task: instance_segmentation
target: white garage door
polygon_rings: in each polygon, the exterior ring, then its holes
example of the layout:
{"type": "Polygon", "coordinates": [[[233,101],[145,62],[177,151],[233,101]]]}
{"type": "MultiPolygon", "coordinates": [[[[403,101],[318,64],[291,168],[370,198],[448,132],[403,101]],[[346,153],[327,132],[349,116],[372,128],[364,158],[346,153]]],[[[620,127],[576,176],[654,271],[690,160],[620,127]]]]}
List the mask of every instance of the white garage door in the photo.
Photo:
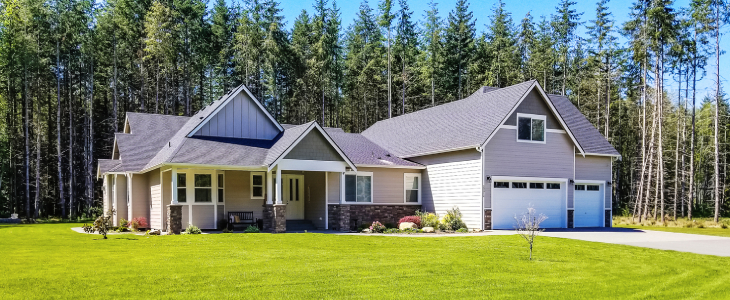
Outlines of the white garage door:
{"type": "Polygon", "coordinates": [[[586,184],[576,183],[574,197],[575,201],[574,222],[574,227],[602,227],[604,215],[603,198],[604,193],[602,184],[586,184]]]}
{"type": "Polygon", "coordinates": [[[565,206],[566,186],[564,182],[531,181],[527,180],[523,181],[509,181],[497,179],[493,181],[492,197],[493,201],[492,214],[493,229],[514,229],[516,225],[515,216],[519,217],[528,211],[528,207],[532,206],[538,214],[543,214],[548,217],[541,225],[542,228],[562,228],[566,227],[566,211],[565,206]]]}

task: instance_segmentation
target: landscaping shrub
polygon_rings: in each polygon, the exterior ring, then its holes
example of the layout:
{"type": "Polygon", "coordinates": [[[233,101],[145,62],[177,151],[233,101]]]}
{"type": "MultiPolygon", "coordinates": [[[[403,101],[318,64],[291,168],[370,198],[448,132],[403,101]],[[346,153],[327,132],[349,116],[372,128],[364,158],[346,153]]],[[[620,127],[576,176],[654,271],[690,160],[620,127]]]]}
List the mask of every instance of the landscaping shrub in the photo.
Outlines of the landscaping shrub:
{"type": "Polygon", "coordinates": [[[463,233],[468,233],[468,229],[463,227],[461,229],[460,227],[457,231],[456,229],[456,232],[463,233]]]}
{"type": "Polygon", "coordinates": [[[232,233],[232,230],[230,228],[226,227],[224,227],[224,230],[223,228],[222,233],[232,233]]]}
{"type": "Polygon", "coordinates": [[[259,233],[260,231],[260,230],[257,226],[253,225],[249,226],[244,230],[244,233],[259,233]]]}
{"type": "Polygon", "coordinates": [[[370,229],[372,233],[381,233],[385,231],[386,230],[386,226],[385,226],[378,221],[376,221],[372,223],[372,225],[368,228],[370,229]]]}
{"type": "Polygon", "coordinates": [[[192,224],[189,224],[189,225],[184,232],[184,234],[201,234],[202,232],[198,227],[192,224]]]}
{"type": "Polygon", "coordinates": [[[440,226],[442,230],[454,231],[458,230],[462,228],[468,228],[462,220],[462,214],[456,205],[453,209],[448,210],[441,223],[440,226]]]}
{"type": "Polygon", "coordinates": [[[415,223],[417,227],[421,228],[421,218],[418,216],[405,216],[398,221],[398,228],[400,228],[400,224],[406,222],[408,222],[415,223]]]}
{"type": "Polygon", "coordinates": [[[119,226],[122,227],[128,227],[129,221],[125,219],[121,219],[119,223],[120,223],[119,226]]]}
{"type": "Polygon", "coordinates": [[[387,234],[392,234],[399,233],[400,231],[399,229],[395,228],[389,228],[382,232],[384,233],[387,234]]]}
{"type": "Polygon", "coordinates": [[[129,227],[131,231],[136,232],[141,228],[147,228],[148,224],[146,218],[144,217],[136,217],[129,221],[127,227],[129,227]]]}
{"type": "MultiPolygon", "coordinates": [[[[422,228],[425,227],[429,227],[438,228],[439,218],[437,214],[431,213],[421,213],[420,218],[421,220],[421,224],[422,228]]],[[[418,211],[417,214],[419,213],[418,211]]]]}

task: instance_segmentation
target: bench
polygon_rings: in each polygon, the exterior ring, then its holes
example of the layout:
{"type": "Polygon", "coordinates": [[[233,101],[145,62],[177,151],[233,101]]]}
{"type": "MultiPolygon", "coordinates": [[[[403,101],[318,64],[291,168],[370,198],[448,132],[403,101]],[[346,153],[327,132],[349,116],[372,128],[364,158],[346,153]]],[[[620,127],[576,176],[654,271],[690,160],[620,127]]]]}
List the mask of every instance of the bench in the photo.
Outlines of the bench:
{"type": "Polygon", "coordinates": [[[257,225],[258,220],[253,217],[253,211],[248,211],[246,212],[228,212],[228,221],[230,228],[234,228],[237,225],[247,225],[247,227],[253,225],[257,225]]]}

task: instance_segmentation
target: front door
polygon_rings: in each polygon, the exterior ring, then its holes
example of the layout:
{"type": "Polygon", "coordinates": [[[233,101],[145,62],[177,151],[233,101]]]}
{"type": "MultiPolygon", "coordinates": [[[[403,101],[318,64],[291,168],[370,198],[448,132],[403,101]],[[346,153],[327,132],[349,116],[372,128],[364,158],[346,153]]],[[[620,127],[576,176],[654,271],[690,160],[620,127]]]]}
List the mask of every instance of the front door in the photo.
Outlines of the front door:
{"type": "Polygon", "coordinates": [[[304,220],[304,175],[294,175],[284,174],[282,177],[282,187],[283,201],[286,205],[286,220],[304,220]]]}

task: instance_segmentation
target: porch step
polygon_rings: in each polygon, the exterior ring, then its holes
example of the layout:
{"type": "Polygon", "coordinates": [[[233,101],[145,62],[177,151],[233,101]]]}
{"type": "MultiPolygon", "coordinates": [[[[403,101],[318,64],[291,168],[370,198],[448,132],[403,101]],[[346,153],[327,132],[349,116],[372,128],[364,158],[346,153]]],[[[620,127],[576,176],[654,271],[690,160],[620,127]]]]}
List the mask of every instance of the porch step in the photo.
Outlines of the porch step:
{"type": "Polygon", "coordinates": [[[295,232],[312,231],[316,230],[316,228],[311,221],[307,220],[287,220],[286,223],[286,231],[289,232],[295,232]]]}

